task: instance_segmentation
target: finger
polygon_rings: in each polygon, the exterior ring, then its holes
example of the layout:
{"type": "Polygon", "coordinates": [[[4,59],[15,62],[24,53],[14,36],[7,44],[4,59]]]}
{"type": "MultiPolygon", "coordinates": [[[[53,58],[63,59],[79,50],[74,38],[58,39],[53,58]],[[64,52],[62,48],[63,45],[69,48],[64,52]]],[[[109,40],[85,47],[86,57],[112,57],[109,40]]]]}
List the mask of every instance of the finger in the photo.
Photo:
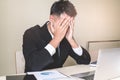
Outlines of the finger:
{"type": "Polygon", "coordinates": [[[52,34],[53,33],[54,35],[54,27],[52,26],[50,26],[52,34]]]}
{"type": "Polygon", "coordinates": [[[61,25],[65,20],[68,16],[64,13],[63,12],[60,16],[60,18],[58,22],[58,25],[61,26],[61,25]]]}
{"type": "Polygon", "coordinates": [[[65,36],[69,28],[68,26],[63,29],[64,36],[65,36]]]}
{"type": "Polygon", "coordinates": [[[75,27],[74,26],[74,20],[75,19],[71,18],[70,25],[71,28],[75,27]]]}
{"type": "Polygon", "coordinates": [[[54,26],[53,21],[55,20],[51,19],[50,20],[50,28],[52,33],[54,34],[54,26]]]}
{"type": "Polygon", "coordinates": [[[64,30],[66,34],[69,30],[69,26],[67,25],[63,27],[62,30],[63,32],[64,30]]]}
{"type": "Polygon", "coordinates": [[[63,28],[63,29],[68,26],[69,26],[70,22],[70,17],[66,18],[68,19],[64,19],[66,20],[62,23],[61,28],[63,28]]]}
{"type": "Polygon", "coordinates": [[[71,18],[67,18],[62,24],[60,28],[65,31],[67,31],[69,27],[70,19],[71,18]]]}

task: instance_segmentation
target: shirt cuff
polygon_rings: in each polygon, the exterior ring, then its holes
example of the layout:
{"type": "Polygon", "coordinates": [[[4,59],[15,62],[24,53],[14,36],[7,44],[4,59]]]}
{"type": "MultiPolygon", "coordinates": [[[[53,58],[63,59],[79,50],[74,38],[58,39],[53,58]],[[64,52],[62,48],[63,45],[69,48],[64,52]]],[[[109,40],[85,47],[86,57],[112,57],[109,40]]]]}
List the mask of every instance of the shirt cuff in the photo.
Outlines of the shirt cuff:
{"type": "Polygon", "coordinates": [[[50,54],[52,57],[54,55],[56,51],[54,47],[50,44],[47,44],[45,47],[45,48],[50,54]]]}
{"type": "Polygon", "coordinates": [[[80,46],[77,48],[72,48],[75,53],[80,56],[83,54],[83,51],[81,47],[80,46]]]}

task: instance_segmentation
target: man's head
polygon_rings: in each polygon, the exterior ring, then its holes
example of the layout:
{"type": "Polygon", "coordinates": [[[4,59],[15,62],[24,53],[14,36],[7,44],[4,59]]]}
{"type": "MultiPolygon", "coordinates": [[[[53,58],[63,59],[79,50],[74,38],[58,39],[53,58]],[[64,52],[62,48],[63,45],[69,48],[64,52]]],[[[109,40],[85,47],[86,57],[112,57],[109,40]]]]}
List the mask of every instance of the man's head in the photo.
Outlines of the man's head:
{"type": "Polygon", "coordinates": [[[55,29],[57,26],[64,26],[62,27],[67,26],[68,26],[68,30],[71,23],[73,23],[74,19],[74,18],[77,14],[76,10],[74,6],[70,1],[66,0],[58,0],[60,1],[56,1],[55,4],[54,2],[51,8],[49,21],[50,23],[51,28],[50,29],[53,34],[55,29]]]}
{"type": "Polygon", "coordinates": [[[75,17],[77,14],[76,10],[74,6],[70,1],[66,0],[58,0],[60,1],[56,1],[55,4],[54,2],[51,8],[50,15],[54,15],[59,16],[64,13],[71,17],[75,17]]]}

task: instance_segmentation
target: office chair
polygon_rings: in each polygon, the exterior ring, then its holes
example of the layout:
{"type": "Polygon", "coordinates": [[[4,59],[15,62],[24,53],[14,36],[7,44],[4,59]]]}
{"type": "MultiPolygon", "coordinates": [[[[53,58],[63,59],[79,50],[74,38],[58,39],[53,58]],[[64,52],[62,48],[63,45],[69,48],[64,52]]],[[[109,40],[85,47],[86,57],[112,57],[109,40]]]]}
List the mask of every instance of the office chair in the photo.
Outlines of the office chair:
{"type": "Polygon", "coordinates": [[[25,60],[23,54],[23,52],[21,51],[16,51],[16,57],[15,55],[16,59],[16,71],[17,75],[19,73],[24,73],[25,65],[25,60]]]}

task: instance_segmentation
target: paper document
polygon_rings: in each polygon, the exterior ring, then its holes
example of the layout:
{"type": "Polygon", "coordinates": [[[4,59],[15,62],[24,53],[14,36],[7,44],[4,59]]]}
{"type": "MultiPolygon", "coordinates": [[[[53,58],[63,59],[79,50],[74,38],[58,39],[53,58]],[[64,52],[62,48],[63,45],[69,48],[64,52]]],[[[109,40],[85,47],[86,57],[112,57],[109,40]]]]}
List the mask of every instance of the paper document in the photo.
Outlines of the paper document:
{"type": "Polygon", "coordinates": [[[50,71],[46,71],[34,72],[29,72],[26,74],[33,74],[36,78],[38,80],[74,80],[72,79],[71,79],[67,76],[66,76],[63,74],[55,70],[48,70],[50,71]]]}

